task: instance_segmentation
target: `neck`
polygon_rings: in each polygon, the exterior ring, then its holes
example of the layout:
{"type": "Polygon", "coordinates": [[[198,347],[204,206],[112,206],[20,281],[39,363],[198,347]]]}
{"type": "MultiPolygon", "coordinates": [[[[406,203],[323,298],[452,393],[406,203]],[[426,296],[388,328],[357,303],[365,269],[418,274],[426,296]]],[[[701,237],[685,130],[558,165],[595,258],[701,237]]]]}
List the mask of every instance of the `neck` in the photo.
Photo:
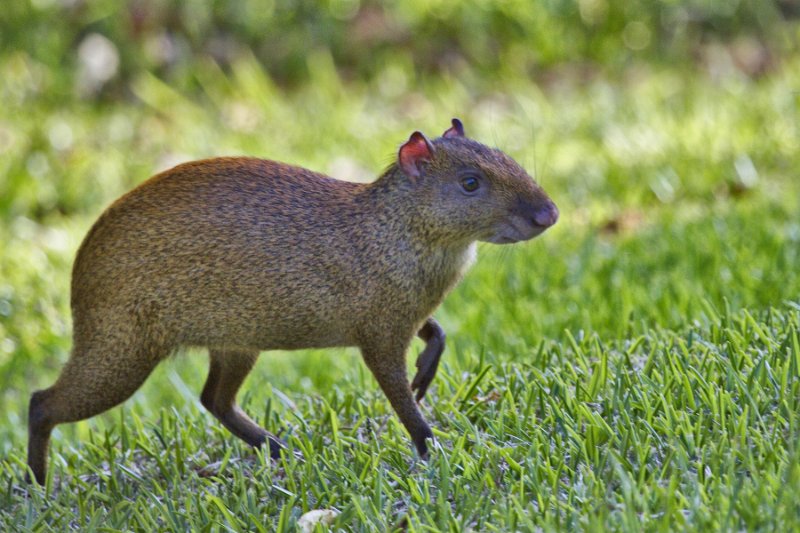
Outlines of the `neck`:
{"type": "MultiPolygon", "coordinates": [[[[455,286],[475,259],[477,245],[472,241],[461,239],[440,229],[430,215],[430,209],[420,205],[419,197],[426,192],[419,183],[415,184],[393,164],[374,182],[370,184],[361,192],[365,209],[369,211],[368,219],[375,222],[375,231],[380,233],[382,242],[390,241],[389,249],[402,250],[387,270],[387,276],[397,276],[404,284],[411,283],[416,287],[412,292],[418,295],[420,308],[423,313],[430,313],[441,301],[445,294],[455,286]]],[[[387,254],[385,247],[380,253],[387,254]]]]}
{"type": "Polygon", "coordinates": [[[391,201],[393,203],[404,203],[404,200],[413,199],[414,183],[400,169],[396,163],[391,165],[373,182],[367,185],[364,192],[370,200],[378,203],[391,201]]]}
{"type": "MultiPolygon", "coordinates": [[[[435,206],[420,200],[428,194],[423,183],[414,181],[402,172],[397,164],[393,164],[375,181],[366,186],[363,192],[365,202],[374,212],[374,216],[386,227],[397,228],[398,234],[431,251],[449,251],[460,255],[475,241],[461,238],[452,232],[435,217],[435,206]]],[[[425,180],[424,176],[416,180],[425,180]]]]}

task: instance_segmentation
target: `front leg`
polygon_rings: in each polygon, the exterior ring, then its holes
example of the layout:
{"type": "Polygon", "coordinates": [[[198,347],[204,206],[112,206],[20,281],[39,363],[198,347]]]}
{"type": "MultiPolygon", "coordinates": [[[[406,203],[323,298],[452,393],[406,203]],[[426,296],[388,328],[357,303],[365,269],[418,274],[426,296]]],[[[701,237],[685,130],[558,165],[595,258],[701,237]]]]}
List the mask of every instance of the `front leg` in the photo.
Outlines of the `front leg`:
{"type": "Polygon", "coordinates": [[[426,342],[426,346],[417,358],[416,365],[418,370],[411,384],[411,389],[416,391],[416,401],[421,401],[424,397],[428,388],[436,374],[441,356],[445,347],[445,342],[446,336],[444,331],[438,323],[433,317],[429,317],[417,334],[419,338],[426,342]]]}
{"type": "Polygon", "coordinates": [[[401,421],[409,433],[421,458],[426,459],[428,455],[428,448],[425,440],[433,437],[431,430],[419,410],[408,382],[405,364],[405,353],[408,342],[402,342],[390,341],[377,343],[373,341],[367,346],[362,346],[362,354],[367,365],[375,377],[401,421]]]}

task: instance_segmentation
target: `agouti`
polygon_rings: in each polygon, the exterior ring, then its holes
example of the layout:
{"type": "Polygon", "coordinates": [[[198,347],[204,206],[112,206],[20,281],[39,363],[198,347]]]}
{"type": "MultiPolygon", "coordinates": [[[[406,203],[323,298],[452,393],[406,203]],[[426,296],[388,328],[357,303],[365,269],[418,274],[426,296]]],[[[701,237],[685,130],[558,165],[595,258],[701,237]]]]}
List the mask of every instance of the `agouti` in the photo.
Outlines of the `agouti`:
{"type": "Polygon", "coordinates": [[[38,483],[45,479],[48,442],[54,425],[90,418],[124,401],[140,387],[157,364],[181,346],[208,347],[211,368],[200,401],[233,433],[254,447],[269,443],[271,456],[278,457],[283,443],[251,420],[235,403],[236,393],[262,350],[356,346],[412,438],[419,455],[426,458],[431,431],[417,407],[435,375],[446,337],[431,315],[473,261],[477,240],[501,244],[529,240],[556,222],[559,211],[547,195],[519,165],[503,153],[466,138],[461,122],[456,119],[442,137],[431,141],[417,131],[400,148],[397,160],[372,184],[347,183],[301,168],[254,158],[221,158],[185,163],[155,176],[114,202],[94,224],[79,249],[73,270],[71,300],[74,336],[72,355],[54,386],[32,394],[29,409],[29,466],[38,483]],[[410,385],[406,371],[406,351],[415,334],[427,343],[417,362],[418,372],[410,385]]]}

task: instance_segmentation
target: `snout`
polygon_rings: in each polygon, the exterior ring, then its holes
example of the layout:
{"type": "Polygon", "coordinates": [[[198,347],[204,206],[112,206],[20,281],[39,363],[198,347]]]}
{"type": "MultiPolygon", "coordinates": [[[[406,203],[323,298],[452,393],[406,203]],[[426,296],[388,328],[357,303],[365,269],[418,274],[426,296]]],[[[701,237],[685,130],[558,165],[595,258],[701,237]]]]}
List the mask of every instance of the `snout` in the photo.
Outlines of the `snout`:
{"type": "Polygon", "coordinates": [[[557,222],[559,215],[558,209],[552,201],[548,199],[546,201],[529,204],[525,204],[513,212],[497,229],[494,234],[484,240],[497,244],[506,244],[529,240],[539,235],[557,222]]]}
{"type": "Polygon", "coordinates": [[[530,216],[533,224],[544,229],[548,228],[557,222],[559,215],[558,209],[553,202],[548,200],[545,204],[533,208],[530,216]]]}

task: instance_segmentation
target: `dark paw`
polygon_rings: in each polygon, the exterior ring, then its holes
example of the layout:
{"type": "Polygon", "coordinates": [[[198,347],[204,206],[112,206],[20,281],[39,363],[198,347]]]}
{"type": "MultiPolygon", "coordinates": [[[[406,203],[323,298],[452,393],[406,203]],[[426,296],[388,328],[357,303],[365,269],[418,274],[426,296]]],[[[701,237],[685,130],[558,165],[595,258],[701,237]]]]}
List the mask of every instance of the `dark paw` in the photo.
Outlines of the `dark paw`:
{"type": "Polygon", "coordinates": [[[444,331],[438,323],[430,316],[426,321],[418,333],[418,336],[426,342],[426,346],[417,358],[416,365],[418,369],[417,373],[412,381],[411,388],[416,391],[416,402],[423,400],[429,386],[433,380],[436,374],[441,356],[444,350],[446,336],[444,331]]]}
{"type": "Polygon", "coordinates": [[[416,363],[418,370],[411,384],[411,389],[417,392],[415,397],[417,402],[421,401],[425,395],[436,374],[442,353],[444,349],[444,341],[437,338],[432,338],[418,357],[416,363]]]}
{"type": "Polygon", "coordinates": [[[426,441],[429,439],[433,440],[433,434],[429,427],[424,427],[414,439],[414,443],[418,453],[419,457],[423,460],[427,460],[429,457],[429,449],[426,441]]]}
{"type": "Polygon", "coordinates": [[[286,443],[277,437],[272,435],[268,435],[267,441],[269,446],[270,454],[271,459],[280,459],[281,454],[287,447],[286,443]]]}

